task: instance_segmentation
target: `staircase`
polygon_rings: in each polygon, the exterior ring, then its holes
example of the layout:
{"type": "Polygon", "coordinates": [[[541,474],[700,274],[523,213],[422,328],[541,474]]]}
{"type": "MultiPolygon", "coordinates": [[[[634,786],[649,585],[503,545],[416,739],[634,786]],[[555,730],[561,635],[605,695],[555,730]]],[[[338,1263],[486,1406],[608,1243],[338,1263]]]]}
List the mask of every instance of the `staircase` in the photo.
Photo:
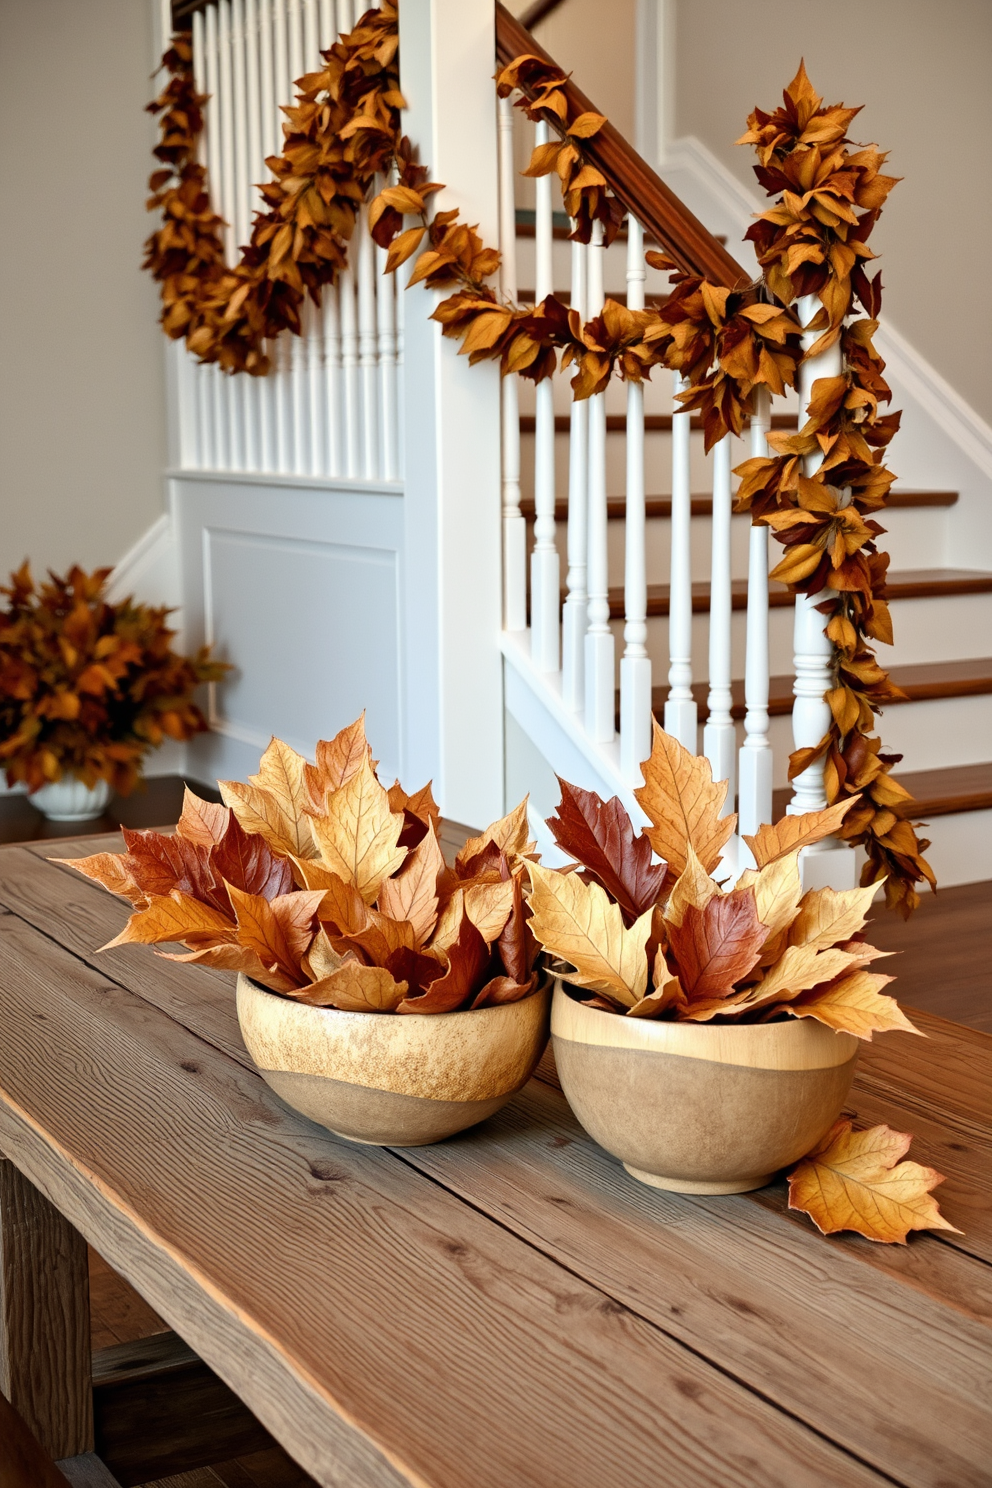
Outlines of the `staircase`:
{"type": "MultiPolygon", "coordinates": [[[[885,750],[904,755],[895,775],[916,797],[912,817],[927,822],[931,861],[944,885],[992,876],[992,658],[986,655],[992,635],[992,568],[951,566],[960,494],[914,481],[914,448],[903,455],[898,438],[892,458],[901,478],[879,518],[887,532],[879,545],[891,555],[888,588],[896,643],[879,657],[907,698],[888,707],[878,724],[885,750]]],[[[526,639],[507,636],[508,796],[526,784],[531,788],[537,822],[557,799],[553,773],[585,772],[582,783],[629,797],[631,782],[609,740],[592,742],[580,716],[563,701],[562,678],[528,664],[526,639]]],[[[652,666],[651,710],[661,720],[669,690],[673,488],[673,392],[669,375],[656,370],[644,394],[643,466],[645,486],[643,555],[646,583],[646,650],[652,666]]],[[[696,749],[704,753],[703,731],[708,718],[714,458],[704,456],[700,421],[692,418],[688,456],[690,487],[688,560],[691,589],[692,694],[698,710],[696,749]]],[[[630,554],[625,487],[628,448],[625,386],[615,380],[605,394],[606,561],[610,628],[618,658],[624,650],[625,566],[630,554]]],[[[786,776],[793,743],[794,600],[785,587],[768,583],[768,737],[773,759],[772,814],[783,815],[792,793],[786,776]]],[[[542,262],[541,199],[515,209],[517,282],[570,300],[577,264],[565,219],[556,211],[544,225],[542,262]]],[[[730,642],[734,723],[739,747],[743,742],[750,518],[741,515],[730,522],[730,642]]],[[[572,404],[567,373],[554,378],[554,532],[563,607],[566,597],[572,404]]],[[[520,381],[520,513],[527,524],[527,552],[534,551],[540,411],[532,385],[520,381]]],[[[603,293],[626,303],[631,261],[624,233],[601,254],[603,293]]],[[[667,290],[666,278],[647,268],[643,291],[648,301],[667,290]]],[[[795,429],[799,408],[795,398],[773,419],[774,427],[795,429]]],[[[752,454],[746,437],[731,444],[734,467],[752,454]]],[[[619,688],[613,713],[618,734],[621,721],[619,688]]],[[[534,289],[519,290],[522,302],[535,297],[534,289]]],[[[514,159],[526,158],[518,138],[514,159]]],[[[545,494],[545,522],[553,509],[545,494]]],[[[771,564],[781,555],[773,541],[771,564]]]]}

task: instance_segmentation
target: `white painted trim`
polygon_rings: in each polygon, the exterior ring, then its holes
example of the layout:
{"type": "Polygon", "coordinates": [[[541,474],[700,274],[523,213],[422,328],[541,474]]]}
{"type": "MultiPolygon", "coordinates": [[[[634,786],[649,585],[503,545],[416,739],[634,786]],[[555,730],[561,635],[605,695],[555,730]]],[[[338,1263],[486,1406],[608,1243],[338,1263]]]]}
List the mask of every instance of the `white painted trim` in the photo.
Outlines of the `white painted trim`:
{"type": "MultiPolygon", "coordinates": [[[[740,181],[716,155],[696,137],[690,135],[671,140],[660,164],[661,174],[682,170],[689,171],[699,178],[724,211],[740,220],[742,234],[750,224],[752,217],[762,209],[762,199],[740,181]]],[[[737,243],[728,243],[728,250],[736,255],[737,243]]]]}
{"type": "Polygon", "coordinates": [[[269,472],[225,470],[175,467],[164,472],[169,479],[239,485],[282,486],[305,490],[320,490],[361,494],[403,496],[404,486],[402,481],[379,481],[269,472]]]}
{"type": "Polygon", "coordinates": [[[134,594],[138,588],[142,577],[155,565],[169,561],[175,540],[171,516],[167,512],[161,514],[127,551],[114,567],[108,580],[108,596],[115,601],[134,594]]]}

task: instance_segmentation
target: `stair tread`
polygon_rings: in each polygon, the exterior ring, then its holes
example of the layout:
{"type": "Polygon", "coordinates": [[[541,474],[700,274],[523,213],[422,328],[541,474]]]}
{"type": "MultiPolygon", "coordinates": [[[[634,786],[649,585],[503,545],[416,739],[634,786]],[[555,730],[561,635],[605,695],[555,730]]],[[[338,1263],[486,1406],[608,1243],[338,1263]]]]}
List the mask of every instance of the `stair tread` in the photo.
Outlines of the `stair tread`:
{"type": "MultiPolygon", "coordinates": [[[[957,568],[899,570],[888,575],[886,598],[890,600],[992,593],[992,572],[957,568]]],[[[670,612],[670,586],[666,584],[648,584],[647,616],[663,616],[670,612]]],[[[709,581],[697,581],[692,584],[692,608],[694,613],[709,612],[709,581]]],[[[769,604],[771,608],[787,607],[793,603],[793,596],[785,586],[774,581],[770,583],[769,604]]],[[[732,608],[739,611],[747,608],[747,579],[732,580],[732,608]]],[[[624,592],[621,585],[609,590],[610,614],[613,619],[624,619],[624,592]]]]}
{"type": "MultiPolygon", "coordinates": [[[[912,772],[900,772],[894,776],[914,797],[912,805],[899,814],[914,819],[922,819],[955,813],[992,808],[992,762],[981,763],[912,772]]],[[[773,816],[776,821],[783,815],[793,791],[790,786],[773,792],[773,816]]]]}
{"type": "MultiPolygon", "coordinates": [[[[957,491],[936,491],[906,488],[891,491],[884,509],[927,508],[941,508],[953,506],[959,499],[957,491]]],[[[645,497],[646,517],[651,518],[671,518],[671,497],[666,494],[645,497]]],[[[693,516],[707,516],[712,514],[712,496],[700,493],[691,495],[691,512],[693,516]]],[[[610,496],[607,503],[607,515],[609,520],[623,520],[625,516],[626,500],[624,496],[610,496]]],[[[555,502],[555,521],[566,522],[568,515],[568,503],[566,498],[555,502]]],[[[526,498],[520,504],[521,514],[530,521],[535,517],[534,499],[526,498]]],[[[742,518],[748,517],[744,512],[742,518]]]]}
{"type": "MultiPolygon", "coordinates": [[[[898,706],[902,701],[911,702],[992,694],[992,657],[895,666],[888,670],[893,683],[907,694],[905,700],[893,700],[887,707],[898,706]]],[[[794,699],[792,674],[769,678],[769,712],[772,717],[791,714],[794,699]]],[[[732,715],[736,721],[745,717],[744,679],[735,679],[732,683],[733,702],[732,715]]],[[[709,683],[704,681],[692,685],[701,723],[708,717],[707,698],[709,683]]],[[[653,689],[652,708],[658,716],[662,715],[669,686],[665,683],[653,689]]]]}

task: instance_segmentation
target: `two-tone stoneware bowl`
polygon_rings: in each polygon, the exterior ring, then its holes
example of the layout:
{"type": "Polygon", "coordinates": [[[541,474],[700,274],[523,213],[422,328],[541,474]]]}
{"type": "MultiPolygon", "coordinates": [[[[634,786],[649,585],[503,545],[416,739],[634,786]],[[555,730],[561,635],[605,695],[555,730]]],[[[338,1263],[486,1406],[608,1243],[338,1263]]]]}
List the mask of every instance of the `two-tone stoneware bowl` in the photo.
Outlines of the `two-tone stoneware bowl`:
{"type": "Polygon", "coordinates": [[[347,1140],[374,1145],[415,1146],[433,1143],[480,1122],[500,1109],[528,1081],[547,1044],[551,983],[547,978],[522,1001],[485,1009],[436,1015],[356,1013],[305,1005],[268,991],[242,974],[238,978],[237,1011],[244,1041],[263,1078],[288,1105],[347,1140]]]}
{"type": "Polygon", "coordinates": [[[811,1019],[734,1026],[634,1019],[590,1008],[577,1001],[558,978],[552,1006],[552,1044],[561,1087],[578,1121],[596,1142],[619,1159],[634,1178],[660,1188],[687,1193],[718,1194],[745,1192],[766,1185],[780,1169],[797,1161],[825,1135],[842,1110],[852,1079],[860,1041],[811,1019]]]}

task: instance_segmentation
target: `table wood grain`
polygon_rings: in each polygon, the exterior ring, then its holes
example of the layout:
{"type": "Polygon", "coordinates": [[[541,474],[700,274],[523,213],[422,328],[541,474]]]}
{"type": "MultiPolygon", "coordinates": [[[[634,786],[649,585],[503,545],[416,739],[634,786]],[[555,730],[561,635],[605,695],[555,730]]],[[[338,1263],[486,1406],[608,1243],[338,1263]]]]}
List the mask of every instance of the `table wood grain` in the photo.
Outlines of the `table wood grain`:
{"type": "MultiPolygon", "coordinates": [[[[230,976],[164,963],[139,946],[95,954],[121,927],[128,908],[33,847],[0,850],[0,1147],[249,1406],[301,1465],[324,1485],[412,1485],[427,1488],[623,1488],[896,1484],[964,1488],[992,1484],[990,1122],[992,1038],[920,1014],[927,1040],[893,1034],[864,1049],[850,1113],[917,1133],[912,1154],[947,1173],[940,1205],[965,1235],[917,1234],[906,1247],[878,1247],[853,1235],[825,1238],[787,1208],[784,1183],[749,1195],[716,1199],[671,1195],[637,1186],[576,1125],[548,1067],[495,1119],[436,1147],[393,1152],[344,1144],[286,1109],[256,1074],[238,1035],[230,976]]],[[[111,839],[58,846],[63,856],[115,847],[111,839]]]]}

